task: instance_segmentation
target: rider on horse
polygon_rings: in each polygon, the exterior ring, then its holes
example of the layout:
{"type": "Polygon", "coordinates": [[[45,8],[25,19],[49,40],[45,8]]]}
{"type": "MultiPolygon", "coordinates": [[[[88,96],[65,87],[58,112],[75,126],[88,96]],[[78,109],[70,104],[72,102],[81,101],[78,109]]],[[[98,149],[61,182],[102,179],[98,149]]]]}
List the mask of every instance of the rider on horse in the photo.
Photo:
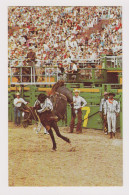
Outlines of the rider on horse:
{"type": "Polygon", "coordinates": [[[35,103],[34,106],[40,118],[42,117],[43,122],[44,124],[44,126],[48,131],[49,129],[48,123],[51,123],[53,121],[57,121],[58,119],[58,118],[53,112],[53,107],[52,103],[50,99],[47,95],[43,94],[40,94],[38,97],[38,98],[35,103]]]}
{"type": "Polygon", "coordinates": [[[53,110],[53,106],[51,100],[44,94],[40,94],[38,97],[37,103],[38,102],[39,102],[41,109],[36,111],[38,112],[39,113],[40,113],[44,112],[48,110],[52,111],[53,110]]]}

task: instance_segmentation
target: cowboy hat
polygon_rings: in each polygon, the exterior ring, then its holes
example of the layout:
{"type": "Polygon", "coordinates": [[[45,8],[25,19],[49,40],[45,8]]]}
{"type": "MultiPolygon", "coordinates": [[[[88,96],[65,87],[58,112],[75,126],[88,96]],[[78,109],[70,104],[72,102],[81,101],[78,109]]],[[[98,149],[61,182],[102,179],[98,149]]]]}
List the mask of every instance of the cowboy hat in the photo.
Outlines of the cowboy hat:
{"type": "Polygon", "coordinates": [[[104,96],[110,94],[108,92],[104,92],[103,96],[104,94],[104,96]]]}
{"type": "Polygon", "coordinates": [[[109,96],[111,95],[115,96],[115,93],[111,92],[110,91],[109,96]]]}
{"type": "Polygon", "coordinates": [[[76,89],[72,92],[76,93],[76,92],[80,93],[80,90],[76,89]]]}
{"type": "Polygon", "coordinates": [[[19,93],[18,91],[16,94],[17,96],[21,94],[19,93]]]}

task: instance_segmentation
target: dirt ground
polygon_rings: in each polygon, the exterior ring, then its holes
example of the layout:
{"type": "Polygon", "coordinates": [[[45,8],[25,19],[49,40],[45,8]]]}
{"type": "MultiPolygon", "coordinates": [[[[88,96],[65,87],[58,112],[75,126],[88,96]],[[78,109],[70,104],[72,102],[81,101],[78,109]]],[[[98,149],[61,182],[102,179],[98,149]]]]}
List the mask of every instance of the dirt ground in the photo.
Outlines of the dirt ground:
{"type": "Polygon", "coordinates": [[[9,153],[9,158],[8,162],[9,166],[9,186],[123,186],[123,153],[122,148],[123,144],[121,139],[119,133],[116,134],[116,139],[112,140],[100,130],[87,129],[83,129],[83,134],[78,134],[74,133],[72,134],[68,133],[68,127],[60,128],[60,132],[71,140],[71,145],[65,142],[59,138],[54,134],[56,139],[57,147],[57,151],[52,152],[52,143],[49,135],[45,135],[43,132],[43,128],[37,135],[33,129],[33,125],[25,129],[22,127],[15,127],[13,123],[9,123],[8,141],[9,153]]]}

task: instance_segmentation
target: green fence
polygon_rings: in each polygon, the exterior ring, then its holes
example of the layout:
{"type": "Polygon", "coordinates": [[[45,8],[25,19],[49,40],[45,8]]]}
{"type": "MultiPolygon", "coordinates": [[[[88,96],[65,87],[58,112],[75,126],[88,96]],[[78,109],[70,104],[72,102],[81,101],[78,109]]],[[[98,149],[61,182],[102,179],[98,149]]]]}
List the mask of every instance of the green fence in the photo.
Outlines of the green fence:
{"type": "MultiPolygon", "coordinates": [[[[121,109],[120,116],[117,121],[117,129],[120,129],[121,131],[121,136],[122,134],[122,92],[120,91],[121,86],[119,85],[117,85],[103,84],[102,87],[98,88],[86,88],[82,85],[84,84],[78,84],[75,83],[71,84],[67,84],[66,86],[72,91],[76,88],[80,88],[80,96],[82,96],[87,102],[87,104],[85,108],[84,107],[82,111],[83,115],[83,124],[82,124],[84,128],[101,129],[102,129],[102,122],[101,118],[99,114],[99,106],[102,95],[104,91],[110,92],[111,91],[115,92],[116,95],[115,98],[116,99],[121,102],[121,109]]],[[[39,87],[35,86],[29,86],[28,88],[22,87],[20,87],[21,97],[22,97],[31,104],[28,105],[33,106],[35,101],[40,93],[46,93],[47,88],[45,88],[41,87],[39,91],[39,87]]],[[[14,110],[13,101],[15,97],[16,89],[17,88],[13,88],[13,90],[10,85],[9,87],[8,100],[8,117],[9,121],[14,121],[14,110]]],[[[70,125],[71,117],[71,110],[70,105],[67,105],[67,110],[66,117],[64,121],[59,121],[58,124],[60,126],[68,126],[70,125]]],[[[18,91],[18,86],[17,89],[18,91]]]]}

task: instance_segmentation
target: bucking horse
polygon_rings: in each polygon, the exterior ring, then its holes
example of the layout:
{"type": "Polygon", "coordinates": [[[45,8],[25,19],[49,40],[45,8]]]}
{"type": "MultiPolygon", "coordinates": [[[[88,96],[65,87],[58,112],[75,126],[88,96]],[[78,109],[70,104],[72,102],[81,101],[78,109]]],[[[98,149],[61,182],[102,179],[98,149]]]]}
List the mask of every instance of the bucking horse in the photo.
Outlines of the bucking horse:
{"type": "MultiPolygon", "coordinates": [[[[75,114],[73,107],[73,97],[72,93],[69,89],[65,87],[64,82],[65,81],[58,81],[58,82],[54,84],[50,92],[49,97],[52,102],[53,106],[53,112],[51,116],[50,111],[45,111],[40,114],[36,111],[41,108],[39,107],[29,107],[25,105],[21,109],[24,113],[23,123],[23,127],[27,127],[29,124],[31,120],[40,121],[44,127],[48,130],[50,136],[53,144],[53,150],[56,150],[56,144],[54,136],[52,129],[54,129],[56,133],[57,136],[61,138],[65,141],[69,143],[71,143],[69,138],[66,137],[61,134],[58,127],[57,122],[65,117],[67,107],[67,103],[69,103],[71,106],[71,111],[72,115],[76,115],[75,114]],[[52,120],[53,115],[54,116],[56,116],[56,120],[52,120]]],[[[41,95],[42,97],[42,94],[41,95]]]]}

